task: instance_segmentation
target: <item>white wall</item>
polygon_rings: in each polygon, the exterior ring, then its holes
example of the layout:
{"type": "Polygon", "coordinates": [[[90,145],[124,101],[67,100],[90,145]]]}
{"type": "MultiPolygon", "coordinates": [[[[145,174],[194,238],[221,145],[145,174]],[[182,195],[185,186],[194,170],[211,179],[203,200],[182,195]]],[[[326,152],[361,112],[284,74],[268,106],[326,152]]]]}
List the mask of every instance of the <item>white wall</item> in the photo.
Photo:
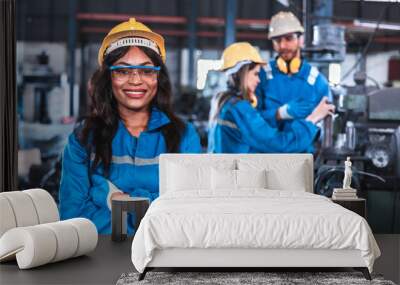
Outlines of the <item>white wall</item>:
{"type": "MultiPolygon", "coordinates": [[[[393,56],[400,55],[400,51],[390,51],[386,52],[372,53],[367,55],[366,66],[367,75],[375,79],[378,83],[382,85],[388,81],[388,65],[389,59],[393,56]]],[[[345,60],[341,65],[342,69],[342,75],[344,75],[354,64],[359,57],[357,54],[347,54],[345,60]]],[[[353,77],[354,71],[342,82],[346,85],[352,86],[356,84],[354,84],[353,77]]],[[[368,85],[373,85],[373,82],[367,81],[368,85]]]]}

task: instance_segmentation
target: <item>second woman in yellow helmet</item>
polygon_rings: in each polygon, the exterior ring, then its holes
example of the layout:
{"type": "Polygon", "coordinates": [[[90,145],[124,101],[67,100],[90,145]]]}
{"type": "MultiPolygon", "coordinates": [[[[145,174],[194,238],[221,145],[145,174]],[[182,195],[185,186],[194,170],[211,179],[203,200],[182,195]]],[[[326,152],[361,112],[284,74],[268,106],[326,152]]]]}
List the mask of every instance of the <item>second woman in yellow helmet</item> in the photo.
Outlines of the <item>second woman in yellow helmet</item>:
{"type": "MultiPolygon", "coordinates": [[[[60,208],[61,218],[84,217],[93,221],[100,233],[111,233],[111,200],[114,196],[123,195],[146,197],[153,201],[158,195],[158,159],[160,154],[168,152],[201,152],[198,136],[192,125],[183,123],[171,110],[171,84],[165,64],[166,55],[163,38],[135,19],[131,19],[114,27],[104,39],[98,54],[99,67],[91,80],[90,113],[69,138],[63,154],[62,175],[60,190],[60,208]]],[[[129,213],[128,232],[134,232],[135,217],[129,213]]]]}
{"type": "Polygon", "coordinates": [[[315,139],[318,133],[318,128],[315,124],[334,110],[334,106],[326,103],[325,98],[306,119],[294,121],[290,130],[283,132],[267,123],[255,108],[257,102],[255,91],[259,81],[259,73],[261,66],[265,64],[256,49],[247,42],[239,42],[231,45],[224,50],[222,58],[223,64],[221,70],[225,72],[228,77],[228,90],[216,95],[213,99],[210,116],[208,143],[208,151],[216,153],[281,153],[306,152],[309,146],[315,139]]]}

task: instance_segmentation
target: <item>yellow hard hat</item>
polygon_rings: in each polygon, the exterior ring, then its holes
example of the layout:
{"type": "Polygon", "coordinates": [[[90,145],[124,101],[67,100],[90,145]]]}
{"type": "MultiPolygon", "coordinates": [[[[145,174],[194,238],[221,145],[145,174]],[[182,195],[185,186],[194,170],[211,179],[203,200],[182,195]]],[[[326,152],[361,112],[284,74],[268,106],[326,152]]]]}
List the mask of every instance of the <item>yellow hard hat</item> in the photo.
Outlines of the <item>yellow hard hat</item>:
{"type": "Polygon", "coordinates": [[[225,70],[229,69],[233,67],[240,62],[245,61],[252,61],[252,62],[264,65],[266,62],[262,60],[262,59],[256,48],[247,42],[238,42],[232,44],[226,48],[223,52],[222,56],[223,64],[220,70],[225,70]]]}
{"type": "Polygon", "coordinates": [[[268,39],[281,36],[286,34],[298,32],[299,33],[303,33],[304,29],[299,21],[293,13],[289,12],[279,12],[271,18],[271,21],[269,27],[268,39]]]}
{"type": "Polygon", "coordinates": [[[105,55],[119,47],[126,46],[145,46],[150,48],[156,51],[161,57],[164,63],[166,59],[166,54],[164,42],[164,38],[160,35],[151,31],[147,26],[141,23],[136,21],[135,18],[131,18],[127,21],[119,24],[112,29],[111,30],[104,39],[98,53],[98,62],[101,67],[105,55]]]}

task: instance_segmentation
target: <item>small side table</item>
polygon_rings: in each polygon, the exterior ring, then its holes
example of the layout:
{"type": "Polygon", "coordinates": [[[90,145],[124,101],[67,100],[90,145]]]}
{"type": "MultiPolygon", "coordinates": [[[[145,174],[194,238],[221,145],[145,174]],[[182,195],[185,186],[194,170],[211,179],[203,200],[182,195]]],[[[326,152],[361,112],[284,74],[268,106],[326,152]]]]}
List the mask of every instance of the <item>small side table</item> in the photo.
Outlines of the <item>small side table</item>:
{"type": "Polygon", "coordinates": [[[356,213],[366,219],[367,218],[366,203],[366,199],[362,198],[358,198],[354,199],[331,199],[333,202],[338,204],[345,208],[350,210],[356,213]]]}
{"type": "Polygon", "coordinates": [[[135,213],[136,219],[135,230],[137,230],[141,221],[145,214],[150,204],[149,199],[141,197],[117,196],[112,201],[112,220],[111,218],[112,226],[112,241],[124,241],[127,237],[127,212],[135,213]]]}

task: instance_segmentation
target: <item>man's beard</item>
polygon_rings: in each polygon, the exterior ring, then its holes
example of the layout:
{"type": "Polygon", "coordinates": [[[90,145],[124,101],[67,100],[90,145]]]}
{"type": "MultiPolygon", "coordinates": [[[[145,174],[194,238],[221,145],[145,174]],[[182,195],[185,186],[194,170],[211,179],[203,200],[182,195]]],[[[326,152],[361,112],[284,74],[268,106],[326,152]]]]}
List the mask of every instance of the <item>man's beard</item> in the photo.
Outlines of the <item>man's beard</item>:
{"type": "Polygon", "coordinates": [[[298,49],[294,50],[284,50],[280,52],[280,57],[286,61],[290,61],[297,56],[298,52],[298,49]]]}

